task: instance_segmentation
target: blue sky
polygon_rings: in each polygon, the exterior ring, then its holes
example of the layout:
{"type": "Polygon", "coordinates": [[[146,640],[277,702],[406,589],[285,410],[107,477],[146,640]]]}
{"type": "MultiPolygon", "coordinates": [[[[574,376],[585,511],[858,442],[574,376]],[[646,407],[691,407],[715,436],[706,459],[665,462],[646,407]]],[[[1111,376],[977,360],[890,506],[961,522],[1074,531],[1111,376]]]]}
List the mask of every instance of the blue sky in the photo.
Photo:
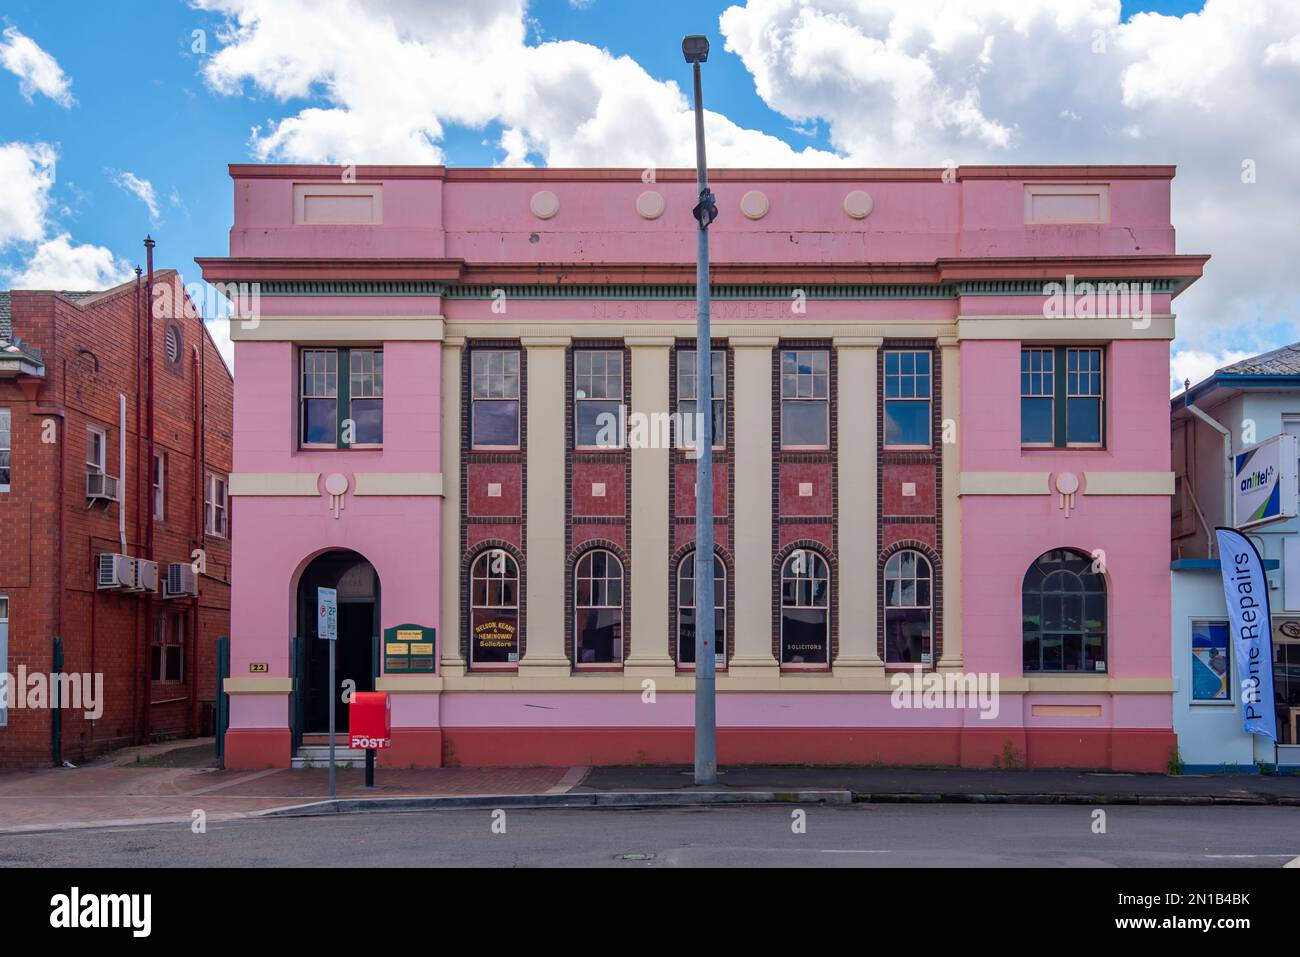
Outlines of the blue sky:
{"type": "MultiPolygon", "coordinates": [[[[1096,61],[1115,79],[1114,88],[1090,93],[1053,68],[1052,43],[1078,56],[1094,21],[1041,18],[1012,30],[1016,3],[972,23],[966,35],[995,40],[976,59],[933,31],[922,54],[900,40],[902,78],[923,61],[937,91],[961,105],[965,82],[978,96],[980,121],[951,120],[910,132],[896,77],[859,74],[850,40],[885,36],[880,18],[849,12],[853,0],[804,0],[806,5],[849,24],[819,33],[796,21],[794,0],[718,3],[660,0],[652,5],[622,0],[480,0],[461,36],[444,36],[440,22],[395,16],[393,43],[484,45],[520,22],[524,47],[556,54],[520,77],[520,85],[560,91],[555,115],[534,123],[528,94],[505,87],[480,103],[427,102],[434,119],[394,133],[392,117],[367,116],[366,84],[390,82],[408,89],[454,83],[436,57],[415,68],[376,55],[351,61],[321,24],[299,30],[286,9],[309,0],[199,0],[206,10],[181,2],[91,4],[56,0],[8,0],[1,24],[57,60],[74,101],[22,87],[22,64],[0,71],[0,143],[53,149],[52,184],[41,187],[39,224],[5,222],[33,208],[0,184],[0,288],[29,273],[43,243],[67,233],[70,246],[102,249],[107,273],[137,263],[146,232],[158,240],[157,262],[197,279],[193,257],[224,254],[231,217],[230,162],[342,159],[348,144],[378,142],[392,132],[402,155],[359,156],[355,160],[490,165],[507,162],[635,165],[610,111],[585,102],[567,103],[564,91],[603,84],[628,96],[619,109],[646,112],[666,131],[654,154],[681,163],[681,112],[664,80],[687,86],[678,43],[683,33],[706,32],[714,44],[706,75],[706,104],[727,126],[709,130],[716,165],[816,164],[824,158],[867,165],[941,165],[947,151],[962,162],[1166,161],[1180,164],[1175,201],[1196,214],[1186,229],[1175,211],[1182,250],[1215,253],[1213,225],[1231,208],[1240,216],[1237,152],[1223,153],[1214,125],[1240,70],[1260,94],[1278,98],[1237,123],[1243,158],[1274,151],[1269,165],[1291,161],[1266,119],[1296,105],[1257,61],[1283,62],[1291,41],[1300,66],[1300,21],[1272,11],[1224,52],[1224,28],[1180,20],[1133,22],[1134,14],[1195,15],[1202,4],[1164,0],[1136,3],[1095,0],[1090,16],[1108,25],[1110,59],[1096,61]],[[1223,56],[1221,85],[1206,86],[1193,74],[1163,82],[1169,63],[1223,56]],[[800,65],[791,45],[774,61],[764,44],[774,35],[815,42],[817,53],[800,65]],[[288,62],[307,76],[294,90],[277,89],[277,64],[288,62]],[[319,120],[322,109],[356,127],[342,143],[319,120]],[[1060,126],[1082,122],[1100,131],[1063,144],[1060,126]],[[245,13],[244,33],[223,44],[221,34],[238,11],[245,13]],[[128,186],[150,183],[157,214],[128,186]],[[1025,60],[1016,44],[1028,35],[1041,59],[1025,60]],[[204,52],[192,52],[195,30],[203,30],[204,52]]],[[[1249,283],[1282,267],[1280,263],[1233,264],[1221,290],[1187,295],[1198,312],[1180,332],[1179,350],[1204,356],[1186,370],[1296,338],[1295,298],[1282,285],[1257,296],[1249,283]]],[[[414,0],[388,0],[371,8],[352,0],[320,0],[331,22],[353,16],[346,29],[374,50],[389,49],[375,8],[402,8],[414,0]]],[[[1258,201],[1261,216],[1297,199],[1294,185],[1258,201]]],[[[1232,17],[1230,0],[1213,0],[1203,19],[1232,17]]],[[[918,1],[895,3],[897,24],[918,1]]],[[[1067,7],[1088,8],[1091,0],[1068,0],[1067,7]]],[[[1219,281],[1212,269],[1201,286],[1219,281]]]]}

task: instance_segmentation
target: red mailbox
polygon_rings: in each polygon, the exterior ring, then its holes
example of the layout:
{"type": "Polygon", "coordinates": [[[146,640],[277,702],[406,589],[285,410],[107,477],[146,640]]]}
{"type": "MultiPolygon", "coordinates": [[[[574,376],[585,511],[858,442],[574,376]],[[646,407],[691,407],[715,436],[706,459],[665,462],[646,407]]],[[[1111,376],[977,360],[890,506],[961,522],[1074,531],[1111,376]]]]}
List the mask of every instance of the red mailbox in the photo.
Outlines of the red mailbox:
{"type": "Polygon", "coordinates": [[[367,750],[391,748],[391,711],[388,694],[380,692],[355,692],[352,699],[350,717],[350,748],[367,750]]]}

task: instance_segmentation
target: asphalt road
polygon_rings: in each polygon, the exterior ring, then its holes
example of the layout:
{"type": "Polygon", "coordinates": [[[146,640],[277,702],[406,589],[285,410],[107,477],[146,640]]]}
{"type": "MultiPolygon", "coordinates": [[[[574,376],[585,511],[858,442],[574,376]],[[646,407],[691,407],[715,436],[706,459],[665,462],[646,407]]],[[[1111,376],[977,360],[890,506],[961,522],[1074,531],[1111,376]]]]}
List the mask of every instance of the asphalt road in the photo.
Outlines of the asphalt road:
{"type": "Polygon", "coordinates": [[[1086,807],[924,805],[856,805],[806,808],[806,833],[794,833],[791,806],[659,809],[506,810],[504,834],[494,833],[491,809],[262,819],[210,823],[206,834],[193,834],[188,825],[157,825],[0,836],[0,866],[480,866],[765,867],[769,866],[874,867],[960,866],[1153,867],[1279,867],[1300,855],[1300,809],[1271,807],[1113,807],[1106,809],[1106,834],[1093,834],[1093,810],[1086,807]]]}

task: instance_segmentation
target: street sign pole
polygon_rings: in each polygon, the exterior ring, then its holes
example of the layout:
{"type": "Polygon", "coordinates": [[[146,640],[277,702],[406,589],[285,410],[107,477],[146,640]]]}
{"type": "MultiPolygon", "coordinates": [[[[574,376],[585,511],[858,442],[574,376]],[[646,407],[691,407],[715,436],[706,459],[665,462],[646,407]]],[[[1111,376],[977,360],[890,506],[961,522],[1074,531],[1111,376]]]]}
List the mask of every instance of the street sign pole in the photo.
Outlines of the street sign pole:
{"type": "Polygon", "coordinates": [[[336,796],[336,743],[335,739],[336,723],[336,696],[337,594],[336,589],[319,587],[317,605],[318,612],[317,631],[318,639],[329,641],[328,680],[329,763],[328,772],[329,799],[333,800],[336,796]]]}

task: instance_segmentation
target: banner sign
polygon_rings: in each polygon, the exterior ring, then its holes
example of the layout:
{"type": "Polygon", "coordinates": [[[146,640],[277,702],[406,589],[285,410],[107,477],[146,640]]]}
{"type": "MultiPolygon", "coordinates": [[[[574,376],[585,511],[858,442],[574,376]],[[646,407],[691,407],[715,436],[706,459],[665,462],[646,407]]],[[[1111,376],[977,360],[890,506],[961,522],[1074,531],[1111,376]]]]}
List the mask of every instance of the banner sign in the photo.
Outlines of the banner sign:
{"type": "Polygon", "coordinates": [[[1272,645],[1268,585],[1262,559],[1253,543],[1237,529],[1218,527],[1216,531],[1224,592],[1240,680],[1244,731],[1276,740],[1276,723],[1274,713],[1272,645]]]}
{"type": "Polygon", "coordinates": [[[1297,448],[1295,436],[1283,433],[1250,447],[1234,456],[1233,515],[1236,528],[1249,528],[1294,518],[1297,514],[1297,448]]]}
{"type": "Polygon", "coordinates": [[[317,607],[318,611],[317,632],[318,639],[333,641],[337,639],[337,594],[336,589],[319,587],[317,607]]]}

